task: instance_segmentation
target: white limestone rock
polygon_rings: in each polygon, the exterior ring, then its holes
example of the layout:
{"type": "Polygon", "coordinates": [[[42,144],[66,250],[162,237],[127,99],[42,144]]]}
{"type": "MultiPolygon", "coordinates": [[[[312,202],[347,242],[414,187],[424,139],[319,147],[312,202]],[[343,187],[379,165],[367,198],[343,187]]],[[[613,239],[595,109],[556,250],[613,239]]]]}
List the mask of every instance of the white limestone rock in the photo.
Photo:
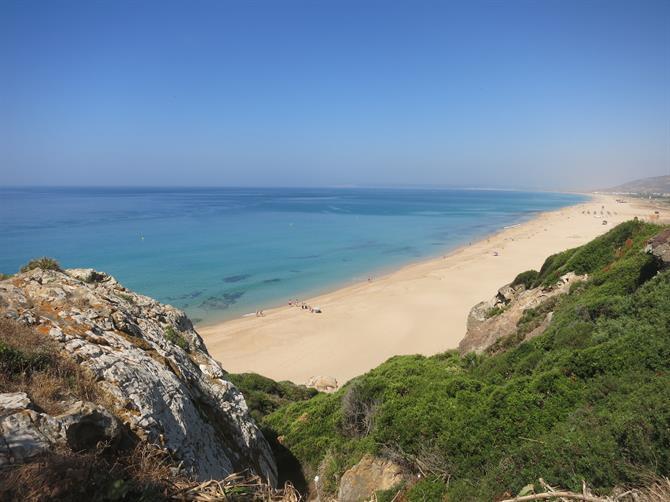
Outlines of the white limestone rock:
{"type": "Polygon", "coordinates": [[[13,393],[6,393],[0,394],[0,416],[8,415],[17,411],[29,408],[31,403],[26,393],[22,392],[17,392],[13,393]]]}
{"type": "MultiPolygon", "coordinates": [[[[100,384],[117,402],[117,414],[137,436],[162,446],[183,462],[184,467],[199,479],[222,478],[232,473],[248,469],[275,484],[277,480],[276,464],[268,443],[251,417],[243,397],[234,385],[225,379],[225,373],[219,364],[211,358],[202,340],[182,311],[126,289],[111,276],[89,269],[72,269],[64,272],[35,269],[0,283],[0,314],[35,326],[58,342],[71,357],[94,373],[100,384]],[[186,350],[174,343],[175,337],[186,350]]],[[[31,443],[38,450],[43,444],[40,433],[23,428],[34,439],[31,443]]],[[[24,423],[25,418],[16,417],[11,421],[24,423]]],[[[17,429],[8,423],[12,431],[17,429]]]]}

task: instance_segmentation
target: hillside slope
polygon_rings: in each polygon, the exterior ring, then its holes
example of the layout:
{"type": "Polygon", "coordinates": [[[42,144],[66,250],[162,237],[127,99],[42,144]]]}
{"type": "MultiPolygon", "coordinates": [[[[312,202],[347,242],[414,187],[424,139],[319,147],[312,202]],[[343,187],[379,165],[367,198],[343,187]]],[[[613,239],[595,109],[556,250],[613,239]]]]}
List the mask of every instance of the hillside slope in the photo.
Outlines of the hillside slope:
{"type": "Polygon", "coordinates": [[[588,276],[587,280],[575,283],[552,308],[554,313],[544,332],[528,341],[516,336],[492,355],[445,353],[431,357],[399,355],[351,382],[336,393],[285,406],[262,419],[264,428],[298,459],[309,478],[318,475],[316,487],[324,498],[342,493],[343,474],[362,459],[367,467],[372,464],[369,456],[392,462],[408,474],[389,499],[400,489],[407,500],[466,500],[498,500],[520,492],[525,485],[542,478],[549,483],[580,491],[584,479],[600,493],[608,493],[613,487],[640,484],[651,475],[670,473],[670,272],[657,257],[645,251],[646,243],[661,227],[631,220],[584,246],[549,257],[540,271],[529,275],[536,285],[551,284],[569,271],[588,276]]]}
{"type": "Polygon", "coordinates": [[[636,180],[614,187],[602,191],[606,193],[620,193],[643,194],[670,194],[670,175],[662,176],[647,178],[636,180]]]}

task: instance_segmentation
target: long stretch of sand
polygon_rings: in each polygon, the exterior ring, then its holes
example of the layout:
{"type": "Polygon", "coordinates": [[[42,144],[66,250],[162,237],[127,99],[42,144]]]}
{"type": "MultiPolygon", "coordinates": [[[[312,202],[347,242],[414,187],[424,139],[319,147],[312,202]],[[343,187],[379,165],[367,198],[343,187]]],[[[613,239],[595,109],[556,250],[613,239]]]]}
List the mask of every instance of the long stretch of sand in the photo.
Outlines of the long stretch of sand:
{"type": "Polygon", "coordinates": [[[374,367],[394,355],[419,353],[429,355],[457,347],[465,332],[467,315],[473,305],[494,295],[499,287],[511,281],[517,273],[532,268],[539,269],[547,255],[585,243],[619,223],[637,216],[646,219],[659,209],[661,219],[667,221],[670,213],[666,208],[654,207],[646,201],[631,199],[626,203],[617,203],[614,196],[595,195],[589,202],[541,214],[532,220],[456,250],[443,257],[406,266],[390,274],[306,300],[308,304],[320,307],[324,313],[318,314],[288,306],[266,311],[264,317],[247,317],[198,328],[210,352],[230,372],[256,372],[278,380],[288,379],[297,383],[304,383],[313,375],[335,376],[340,384],[374,367]],[[603,205],[606,224],[592,213],[597,210],[599,217],[603,205]]]}

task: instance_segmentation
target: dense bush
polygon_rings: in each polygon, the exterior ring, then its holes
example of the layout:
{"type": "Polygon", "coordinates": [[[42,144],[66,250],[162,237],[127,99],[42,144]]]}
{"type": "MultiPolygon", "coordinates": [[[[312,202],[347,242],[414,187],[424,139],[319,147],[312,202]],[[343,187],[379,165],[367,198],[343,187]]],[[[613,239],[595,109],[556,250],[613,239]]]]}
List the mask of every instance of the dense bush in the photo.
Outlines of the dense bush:
{"type": "MultiPolygon", "coordinates": [[[[367,453],[400,456],[416,467],[430,460],[440,475],[427,479],[406,494],[410,501],[447,493],[449,500],[493,500],[507,492],[516,493],[526,484],[542,476],[548,483],[578,490],[583,478],[602,493],[615,486],[638,482],[645,472],[670,473],[670,332],[670,271],[658,272],[656,262],[642,251],[645,241],[660,228],[634,221],[620,225],[587,245],[548,258],[535,281],[549,283],[568,271],[589,274],[589,280],[572,286],[570,293],[553,301],[554,317],[544,334],[524,343],[511,343],[507,350],[491,356],[460,356],[451,351],[434,357],[398,356],[351,382],[338,392],[285,406],[263,419],[264,426],[283,438],[283,443],[311,475],[327,457],[329,475],[335,478],[367,453]],[[348,396],[356,387],[357,401],[375,402],[374,419],[367,434],[347,435],[348,396]]],[[[529,330],[545,317],[549,305],[541,305],[523,316],[518,330],[529,330]]]]}
{"type": "Polygon", "coordinates": [[[512,286],[524,285],[527,289],[531,288],[539,276],[539,272],[531,269],[521,273],[516,276],[512,283],[512,286]]]}
{"type": "Polygon", "coordinates": [[[434,477],[430,477],[420,481],[411,487],[406,494],[406,498],[408,502],[438,502],[444,499],[446,492],[446,487],[442,480],[434,477]]]}
{"type": "Polygon", "coordinates": [[[21,267],[20,272],[27,272],[34,269],[39,268],[43,270],[51,270],[62,271],[62,270],[59,264],[55,259],[48,257],[42,257],[40,258],[32,259],[25,265],[21,267]]]}
{"type": "Polygon", "coordinates": [[[252,417],[258,421],[268,414],[276,410],[281,406],[292,402],[305,400],[314,396],[319,392],[314,389],[294,384],[288,381],[277,382],[266,377],[253,373],[242,373],[240,374],[227,374],[226,378],[230,380],[241,391],[250,410],[252,417]]]}

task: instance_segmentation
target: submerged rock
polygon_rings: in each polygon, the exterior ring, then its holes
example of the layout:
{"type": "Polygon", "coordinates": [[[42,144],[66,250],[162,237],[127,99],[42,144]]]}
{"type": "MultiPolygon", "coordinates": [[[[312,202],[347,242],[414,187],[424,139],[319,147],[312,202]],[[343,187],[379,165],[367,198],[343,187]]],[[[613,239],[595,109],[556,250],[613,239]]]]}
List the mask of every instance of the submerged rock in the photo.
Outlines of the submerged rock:
{"type": "MultiPolygon", "coordinates": [[[[209,355],[202,340],[182,311],[126,289],[109,275],[89,269],[62,271],[35,269],[0,282],[0,314],[30,325],[43,334],[48,334],[77,362],[90,370],[114,402],[114,413],[135,436],[163,447],[183,463],[183,468],[199,479],[219,478],[247,469],[276,485],[277,473],[275,461],[268,444],[250,415],[243,397],[236,387],[225,378],[225,371],[209,355]]],[[[88,449],[95,441],[116,438],[114,422],[107,411],[91,403],[76,403],[64,416],[52,417],[30,409],[22,396],[3,395],[0,399],[2,418],[4,458],[26,458],[62,440],[73,450],[88,449]],[[20,451],[13,441],[25,437],[28,446],[20,451]],[[53,430],[66,431],[54,435],[53,430]]]]}

